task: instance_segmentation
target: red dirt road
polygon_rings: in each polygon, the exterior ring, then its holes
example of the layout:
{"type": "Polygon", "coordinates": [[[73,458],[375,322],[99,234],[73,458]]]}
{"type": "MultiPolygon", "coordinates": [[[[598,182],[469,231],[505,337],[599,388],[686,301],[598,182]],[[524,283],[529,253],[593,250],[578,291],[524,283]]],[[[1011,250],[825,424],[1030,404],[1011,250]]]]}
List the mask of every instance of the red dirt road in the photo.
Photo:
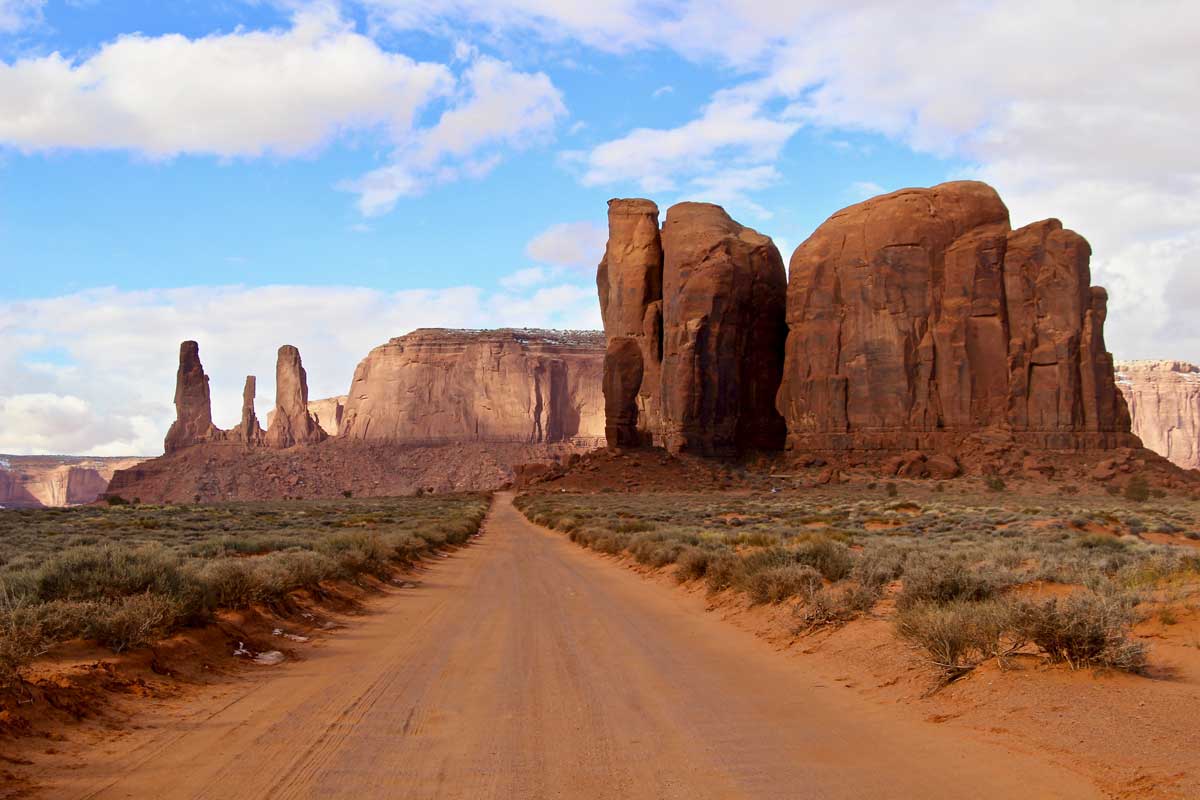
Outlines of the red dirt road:
{"type": "Polygon", "coordinates": [[[697,611],[694,604],[531,524],[500,494],[480,540],[427,572],[422,586],[390,595],[373,614],[296,663],[232,691],[219,706],[199,698],[157,731],[135,731],[128,742],[70,771],[47,777],[46,796],[78,798],[444,798],[448,800],[590,798],[631,800],[756,798],[1081,798],[1098,796],[1087,779],[1044,762],[920,722],[821,682],[753,636],[697,611]]]}

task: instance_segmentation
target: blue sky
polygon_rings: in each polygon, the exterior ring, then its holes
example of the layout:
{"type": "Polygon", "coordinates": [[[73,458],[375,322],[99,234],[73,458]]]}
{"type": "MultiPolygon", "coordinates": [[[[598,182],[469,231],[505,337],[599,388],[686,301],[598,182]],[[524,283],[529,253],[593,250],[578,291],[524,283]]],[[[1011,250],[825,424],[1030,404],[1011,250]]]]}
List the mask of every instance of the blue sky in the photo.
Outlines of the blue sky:
{"type": "Polygon", "coordinates": [[[655,4],[618,0],[589,7],[561,0],[236,0],[162,3],[125,0],[0,0],[0,452],[157,453],[168,422],[177,341],[197,337],[212,383],[217,423],[232,423],[244,374],[260,375],[260,411],[270,407],[273,350],[285,341],[301,347],[316,395],[344,392],[355,364],[371,346],[418,326],[598,325],[593,278],[603,247],[606,199],[619,196],[716,201],[789,252],[833,211],[880,191],[970,176],[993,182],[1011,207],[1014,226],[1055,215],[1093,241],[1093,278],[1113,292],[1108,344],[1118,357],[1200,358],[1190,312],[1200,297],[1200,173],[1192,139],[1198,124],[1200,14],[1191,3],[1163,2],[1097,14],[1074,2],[921,4],[901,10],[866,0],[848,14],[840,3],[700,0],[655,4]]]}

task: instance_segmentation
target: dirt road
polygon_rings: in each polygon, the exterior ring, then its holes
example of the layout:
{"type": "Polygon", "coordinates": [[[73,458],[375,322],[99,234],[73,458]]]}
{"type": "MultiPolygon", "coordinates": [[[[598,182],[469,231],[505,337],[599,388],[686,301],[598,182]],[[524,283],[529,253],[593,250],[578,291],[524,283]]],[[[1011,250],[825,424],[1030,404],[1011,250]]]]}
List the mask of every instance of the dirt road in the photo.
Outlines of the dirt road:
{"type": "Polygon", "coordinates": [[[869,703],[848,691],[824,685],[755,637],[698,611],[691,602],[529,523],[500,495],[479,542],[433,567],[420,587],[390,596],[374,614],[297,663],[235,692],[218,708],[196,704],[167,726],[54,781],[47,796],[102,798],[439,798],[453,799],[646,798],[935,798],[1094,797],[1090,782],[1027,755],[1019,755],[869,703]]]}

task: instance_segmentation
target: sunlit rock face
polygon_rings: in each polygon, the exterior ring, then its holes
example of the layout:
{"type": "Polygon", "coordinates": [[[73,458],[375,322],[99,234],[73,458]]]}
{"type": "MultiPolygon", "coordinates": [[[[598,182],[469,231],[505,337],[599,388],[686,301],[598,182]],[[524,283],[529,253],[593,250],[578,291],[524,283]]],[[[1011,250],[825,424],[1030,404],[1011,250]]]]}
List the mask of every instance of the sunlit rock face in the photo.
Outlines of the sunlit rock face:
{"type": "Polygon", "coordinates": [[[480,441],[542,443],[577,441],[601,444],[604,436],[604,408],[602,390],[604,338],[599,332],[520,329],[480,330],[420,329],[375,348],[357,367],[346,401],[339,436],[353,440],[431,443],[480,441]]]}
{"type": "Polygon", "coordinates": [[[1185,469],[1200,469],[1200,367],[1186,362],[1163,360],[1119,362],[1115,364],[1117,385],[1124,395],[1132,418],[1132,429],[1146,447],[1185,469]]]}
{"type": "Polygon", "coordinates": [[[778,408],[787,422],[789,446],[798,449],[948,449],[980,430],[1002,430],[1027,447],[1080,449],[1135,446],[1125,401],[1113,382],[1113,361],[1102,338],[1108,294],[1090,283],[1090,248],[1085,239],[1051,218],[1011,231],[1007,208],[992,188],[980,182],[963,181],[882,195],[837,212],[794,252],[790,262],[787,312],[788,336],[778,408]]]}

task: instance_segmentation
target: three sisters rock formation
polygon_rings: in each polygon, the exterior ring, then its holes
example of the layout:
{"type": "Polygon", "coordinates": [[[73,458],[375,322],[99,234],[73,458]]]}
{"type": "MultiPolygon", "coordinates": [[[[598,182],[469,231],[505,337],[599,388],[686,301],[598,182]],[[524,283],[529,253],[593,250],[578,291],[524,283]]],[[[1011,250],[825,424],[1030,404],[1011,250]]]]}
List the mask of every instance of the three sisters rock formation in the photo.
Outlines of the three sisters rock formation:
{"type": "Polygon", "coordinates": [[[794,450],[954,450],[979,432],[999,433],[1025,448],[1083,450],[1138,446],[1103,337],[1107,298],[1104,288],[1090,286],[1090,246],[1053,218],[1012,231],[1007,209],[993,188],[978,182],[962,181],[879,196],[837,212],[795,250],[787,278],[772,240],[734,222],[717,206],[685,202],[669,209],[660,231],[656,205],[643,199],[610,201],[610,235],[597,280],[607,340],[604,386],[609,442],[620,445],[652,442],[676,451],[742,450],[782,445],[794,450]]]}

